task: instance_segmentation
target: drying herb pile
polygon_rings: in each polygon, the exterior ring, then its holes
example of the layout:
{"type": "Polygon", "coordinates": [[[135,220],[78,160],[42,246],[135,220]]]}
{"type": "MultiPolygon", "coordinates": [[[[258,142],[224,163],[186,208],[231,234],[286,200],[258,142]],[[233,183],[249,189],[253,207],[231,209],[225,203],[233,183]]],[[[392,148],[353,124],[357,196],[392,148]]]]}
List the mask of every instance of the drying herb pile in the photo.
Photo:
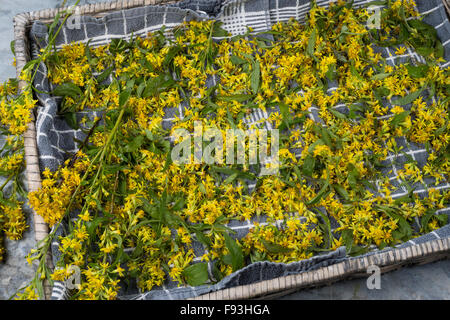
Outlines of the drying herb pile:
{"type": "Polygon", "coordinates": [[[448,113],[450,70],[440,68],[438,63],[443,61],[443,49],[434,29],[418,19],[412,0],[387,2],[381,16],[381,29],[367,30],[368,10],[340,1],[326,9],[313,4],[305,24],[292,20],[274,25],[271,31],[255,34],[250,29],[245,35],[229,37],[216,21],[190,21],[174,29],[170,38],[163,30],[130,41],[114,40],[109,44],[95,48],[81,43],[66,45],[59,51],[44,55],[50,81],[58,85],[53,94],[64,97],[60,110],[71,126],[85,131],[86,139],[79,142],[80,150],[55,171],[44,170],[41,190],[29,194],[30,205],[50,226],[57,227],[72,212],[77,212],[77,219],[68,219],[69,233],[59,239],[61,256],[55,270],[49,270],[43,262],[55,234],[53,230],[39,249],[34,250],[27,259],[41,261],[36,277],[20,298],[34,298],[37,291],[42,296],[42,279],[63,281],[72,275],[74,264],[81,269],[81,286],[72,292],[75,299],[115,299],[123,279],[136,278],[141,290],[150,290],[170,278],[181,284],[198,285],[215,281],[255,261],[293,262],[346,245],[349,254],[361,254],[374,247],[382,248],[403,242],[447,224],[446,217],[435,212],[449,205],[449,190],[438,186],[448,183],[450,164],[448,113]],[[251,126],[258,129],[266,121],[280,131],[279,174],[259,176],[260,165],[238,164],[176,164],[170,156],[174,143],[168,139],[177,128],[193,131],[194,123],[200,120],[205,128],[216,128],[224,133],[231,128],[248,129],[243,120],[257,108],[264,110],[269,117],[251,126]],[[399,56],[412,48],[424,57],[424,64],[413,60],[394,67],[374,48],[388,46],[399,56]],[[427,148],[429,154],[426,166],[421,166],[396,143],[400,137],[427,148]],[[234,220],[245,221],[263,216],[268,220],[255,225],[243,239],[236,239],[227,224],[234,220]],[[396,162],[397,155],[408,158],[394,180],[381,172],[386,161],[396,162]],[[163,126],[163,118],[171,107],[179,110],[169,129],[163,126]],[[99,118],[85,117],[77,124],[75,114],[81,111],[97,111],[99,118]],[[196,259],[192,245],[195,240],[201,242],[205,249],[204,255],[196,259]],[[409,191],[401,197],[391,196],[400,187],[409,191]],[[424,198],[413,192],[416,188],[429,190],[424,198]],[[215,75],[217,80],[213,86],[206,87],[207,79],[215,75]],[[214,279],[209,279],[207,263],[211,263],[214,279]],[[314,110],[322,121],[314,121],[311,115],[314,110]],[[182,101],[187,101],[187,108],[178,108],[182,101]],[[249,183],[257,184],[249,193],[249,183]],[[412,227],[418,220],[420,228],[412,227]]]}
{"type": "MultiPolygon", "coordinates": [[[[22,209],[24,200],[28,197],[23,182],[23,171],[25,167],[24,155],[24,142],[23,135],[27,129],[28,124],[31,120],[31,111],[35,106],[37,102],[33,97],[33,92],[34,88],[32,84],[37,71],[34,67],[38,65],[48,56],[53,49],[53,45],[58,34],[62,26],[70,15],[68,11],[64,10],[56,16],[55,20],[50,27],[49,46],[42,49],[42,53],[40,57],[27,63],[24,67],[19,79],[27,83],[21,89],[19,95],[19,80],[13,77],[4,83],[0,84],[0,133],[5,140],[0,149],[0,176],[4,177],[5,181],[0,187],[0,262],[5,260],[6,251],[3,245],[3,240],[5,236],[12,240],[17,240],[21,239],[24,231],[28,228],[25,215],[22,209]],[[61,15],[65,15],[63,22],[58,29],[55,29],[61,15]]],[[[11,51],[14,53],[14,40],[11,44],[11,51]]],[[[64,6],[66,1],[62,1],[64,6]]]]}
{"type": "Polygon", "coordinates": [[[0,131],[5,140],[0,151],[1,156],[0,161],[0,175],[5,179],[0,188],[0,262],[4,261],[5,253],[5,249],[3,246],[3,240],[5,236],[12,240],[18,240],[22,238],[22,234],[27,227],[25,215],[22,210],[23,200],[27,197],[22,182],[23,178],[21,174],[24,162],[24,155],[23,134],[30,119],[30,110],[34,107],[35,101],[32,99],[30,91],[24,93],[17,98],[18,81],[14,79],[11,79],[0,86],[0,131]]]}

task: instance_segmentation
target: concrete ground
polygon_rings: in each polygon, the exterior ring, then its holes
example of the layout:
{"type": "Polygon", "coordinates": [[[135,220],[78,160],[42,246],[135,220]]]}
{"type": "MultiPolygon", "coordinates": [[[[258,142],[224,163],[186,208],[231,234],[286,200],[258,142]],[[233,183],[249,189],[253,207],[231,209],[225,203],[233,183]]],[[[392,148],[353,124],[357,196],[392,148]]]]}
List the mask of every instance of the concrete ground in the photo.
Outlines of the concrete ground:
{"type": "Polygon", "coordinates": [[[319,288],[304,290],[281,297],[280,300],[386,300],[450,300],[450,260],[444,260],[420,266],[407,267],[381,275],[380,280],[380,289],[368,289],[367,284],[367,278],[362,278],[338,282],[329,286],[319,288]]]}
{"type": "MultiPolygon", "coordinates": [[[[314,289],[304,290],[279,298],[283,300],[308,299],[332,299],[336,300],[355,299],[443,299],[450,300],[450,259],[426,265],[404,268],[381,276],[381,289],[368,290],[365,278],[339,282],[330,286],[314,289]]],[[[33,268],[27,265],[25,258],[27,254],[35,245],[32,220],[29,213],[28,218],[31,228],[25,232],[23,240],[17,241],[6,241],[8,255],[5,263],[0,265],[0,299],[7,299],[18,289],[31,280],[33,273],[33,268]]],[[[12,65],[13,57],[9,45],[13,38],[13,30],[12,19],[14,15],[22,12],[56,7],[62,1],[56,0],[0,0],[0,83],[15,76],[15,69],[12,65]]],[[[93,0],[81,0],[81,4],[100,2],[93,0]]],[[[4,142],[0,137],[0,144],[4,142]]]]}

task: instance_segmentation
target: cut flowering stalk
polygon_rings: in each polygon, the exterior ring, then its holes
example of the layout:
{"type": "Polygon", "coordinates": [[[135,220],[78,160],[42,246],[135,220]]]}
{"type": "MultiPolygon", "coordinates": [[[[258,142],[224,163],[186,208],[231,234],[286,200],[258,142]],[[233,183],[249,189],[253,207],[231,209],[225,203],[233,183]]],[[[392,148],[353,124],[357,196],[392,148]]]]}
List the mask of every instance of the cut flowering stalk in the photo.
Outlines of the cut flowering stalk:
{"type": "Polygon", "coordinates": [[[68,204],[64,215],[60,219],[54,227],[51,233],[38,244],[38,251],[30,258],[33,260],[39,260],[39,266],[36,275],[31,284],[31,286],[36,288],[38,291],[39,298],[44,298],[43,289],[43,280],[45,279],[51,281],[50,270],[46,264],[48,255],[48,251],[59,227],[62,222],[64,217],[72,210],[72,206],[84,182],[90,173],[92,167],[98,162],[101,164],[98,167],[97,172],[91,185],[91,190],[93,189],[97,180],[102,167],[104,158],[106,154],[106,151],[110,146],[116,135],[117,130],[121,124],[123,116],[125,112],[128,100],[130,95],[128,91],[121,94],[120,104],[121,110],[115,125],[111,132],[105,145],[97,153],[93,158],[80,181],[77,187],[74,191],[68,204]]]}

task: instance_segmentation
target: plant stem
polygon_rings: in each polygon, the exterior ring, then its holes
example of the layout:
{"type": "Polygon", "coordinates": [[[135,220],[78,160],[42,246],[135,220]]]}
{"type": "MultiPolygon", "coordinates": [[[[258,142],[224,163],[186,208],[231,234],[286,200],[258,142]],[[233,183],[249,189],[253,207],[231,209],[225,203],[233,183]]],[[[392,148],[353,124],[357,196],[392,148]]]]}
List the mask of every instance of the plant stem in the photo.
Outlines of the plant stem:
{"type": "Polygon", "coordinates": [[[6,185],[15,175],[14,173],[10,175],[7,179],[0,187],[0,191],[4,190],[3,189],[6,185]]]}

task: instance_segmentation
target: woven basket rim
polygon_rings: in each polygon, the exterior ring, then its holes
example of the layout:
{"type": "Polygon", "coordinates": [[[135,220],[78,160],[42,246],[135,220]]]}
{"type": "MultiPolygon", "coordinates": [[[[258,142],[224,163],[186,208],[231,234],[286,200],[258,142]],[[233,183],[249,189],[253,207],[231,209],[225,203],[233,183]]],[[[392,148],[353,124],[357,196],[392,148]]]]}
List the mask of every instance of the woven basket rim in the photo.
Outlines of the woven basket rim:
{"type": "MultiPolygon", "coordinates": [[[[194,300],[222,300],[249,299],[263,297],[272,297],[285,294],[309,287],[327,284],[346,279],[359,274],[366,273],[367,268],[371,265],[378,265],[383,273],[410,264],[427,263],[443,259],[450,258],[450,238],[441,238],[403,248],[396,248],[385,251],[376,252],[368,256],[352,258],[336,264],[314,270],[240,286],[225,289],[190,298],[194,300]]],[[[24,66],[30,59],[27,38],[27,29],[33,21],[39,20],[44,21],[53,20],[57,13],[66,8],[54,8],[21,13],[13,17],[15,43],[16,73],[18,78],[24,66]]],[[[32,111],[32,119],[24,136],[26,168],[26,176],[29,192],[37,190],[41,187],[41,180],[36,139],[35,117],[32,111]]],[[[160,5],[178,2],[182,0],[119,0],[115,1],[81,5],[77,6],[81,15],[100,16],[114,11],[150,5],[160,5]]],[[[49,229],[42,217],[33,210],[33,215],[36,243],[42,240],[49,234],[49,229]]],[[[51,295],[51,287],[47,281],[45,285],[45,298],[49,299],[51,295]]],[[[442,0],[448,14],[450,18],[450,0],[442,0]]],[[[23,88],[26,84],[24,80],[19,80],[19,89],[23,88]]],[[[52,267],[50,254],[47,258],[47,264],[52,267]]]]}

